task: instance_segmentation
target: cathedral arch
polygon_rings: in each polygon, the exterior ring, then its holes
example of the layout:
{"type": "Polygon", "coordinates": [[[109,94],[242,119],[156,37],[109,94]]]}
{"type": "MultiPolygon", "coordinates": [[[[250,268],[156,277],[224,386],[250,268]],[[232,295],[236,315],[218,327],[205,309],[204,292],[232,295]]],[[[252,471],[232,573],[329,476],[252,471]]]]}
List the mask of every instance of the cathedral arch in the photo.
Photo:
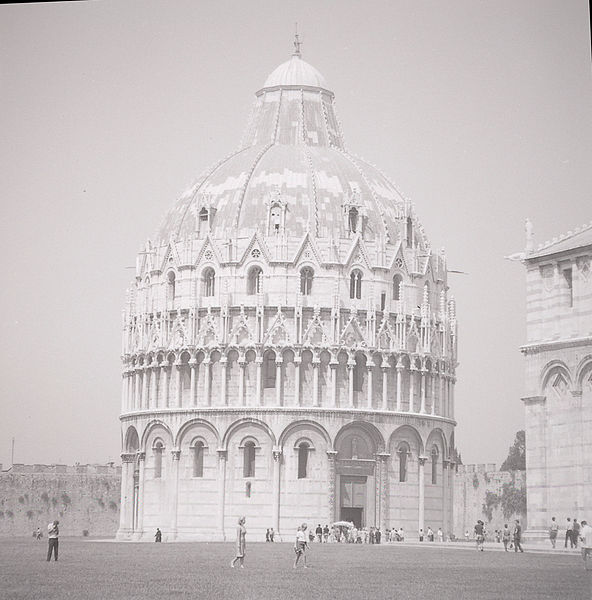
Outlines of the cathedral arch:
{"type": "Polygon", "coordinates": [[[584,391],[584,390],[588,384],[592,390],[592,355],[586,355],[580,362],[576,370],[576,389],[579,391],[584,391]]]}
{"type": "Polygon", "coordinates": [[[262,292],[262,285],[263,269],[258,265],[254,265],[249,268],[247,276],[247,295],[255,295],[262,292]]]}
{"type": "Polygon", "coordinates": [[[335,449],[345,455],[351,454],[351,459],[356,452],[359,458],[373,458],[376,453],[384,450],[385,446],[384,438],[375,425],[365,421],[353,421],[341,427],[335,438],[335,449]],[[364,440],[366,444],[365,448],[361,445],[356,446],[353,442],[352,438],[357,436],[364,440]]]}
{"type": "Polygon", "coordinates": [[[171,269],[166,273],[166,288],[167,308],[170,309],[174,308],[175,303],[177,295],[177,276],[175,270],[171,269]]]}
{"type": "Polygon", "coordinates": [[[283,448],[288,437],[296,433],[300,433],[304,436],[306,436],[306,432],[313,431],[319,434],[326,443],[327,449],[331,447],[331,440],[327,431],[323,426],[316,422],[308,420],[299,420],[301,421],[296,421],[288,425],[282,432],[279,437],[278,445],[283,448]]]}
{"type": "Polygon", "coordinates": [[[310,267],[303,267],[300,272],[300,293],[305,296],[311,295],[314,276],[314,270],[310,267]]]}
{"type": "Polygon", "coordinates": [[[398,301],[402,300],[401,293],[402,288],[401,288],[403,280],[401,274],[397,273],[393,276],[392,283],[392,296],[393,300],[398,301]]]}
{"type": "Polygon", "coordinates": [[[349,295],[350,299],[361,299],[362,295],[362,281],[363,277],[360,269],[353,269],[350,274],[350,288],[349,295]]]}
{"type": "Polygon", "coordinates": [[[549,388],[553,388],[557,390],[572,389],[572,381],[570,371],[566,364],[562,361],[558,360],[553,360],[543,367],[540,378],[541,384],[541,391],[543,395],[546,393],[549,388]]]}
{"type": "Polygon", "coordinates": [[[270,427],[264,422],[254,418],[244,418],[236,421],[228,427],[222,439],[222,448],[228,450],[229,439],[232,437],[243,428],[252,427],[263,432],[269,439],[272,444],[275,445],[276,441],[275,435],[270,427]]]}
{"type": "Polygon", "coordinates": [[[417,456],[422,456],[424,451],[424,445],[421,436],[417,430],[410,425],[402,425],[395,430],[391,435],[389,439],[389,448],[392,455],[395,452],[401,442],[406,442],[409,446],[411,454],[417,456]]]}
{"type": "Polygon", "coordinates": [[[202,297],[215,297],[215,283],[216,277],[215,270],[211,267],[206,267],[202,272],[202,297]]]}
{"type": "Polygon", "coordinates": [[[127,430],[125,436],[124,448],[126,453],[133,453],[138,451],[140,447],[139,438],[136,428],[134,426],[130,426],[127,430]]]}
{"type": "Polygon", "coordinates": [[[449,447],[447,443],[445,433],[439,428],[435,428],[429,434],[425,444],[425,447],[429,449],[436,445],[439,449],[441,456],[446,457],[449,455],[449,447]]]}
{"type": "Polygon", "coordinates": [[[175,440],[175,445],[179,447],[186,442],[186,438],[196,435],[194,431],[204,430],[208,432],[215,441],[215,445],[219,447],[220,441],[220,437],[217,429],[213,424],[206,420],[197,418],[186,422],[180,427],[175,440]]]}
{"type": "Polygon", "coordinates": [[[166,447],[167,444],[172,445],[173,437],[174,437],[168,425],[162,420],[157,419],[151,421],[147,424],[142,436],[141,444],[141,448],[146,449],[150,442],[150,446],[154,438],[158,437],[162,439],[166,447]]]}

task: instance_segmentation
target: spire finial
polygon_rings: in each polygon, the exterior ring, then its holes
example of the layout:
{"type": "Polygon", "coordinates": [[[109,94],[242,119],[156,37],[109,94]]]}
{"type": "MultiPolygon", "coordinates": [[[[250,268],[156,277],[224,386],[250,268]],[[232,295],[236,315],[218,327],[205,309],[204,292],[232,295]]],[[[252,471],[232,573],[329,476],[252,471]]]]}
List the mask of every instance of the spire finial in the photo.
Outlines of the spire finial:
{"type": "Polygon", "coordinates": [[[302,43],[300,42],[298,32],[298,24],[296,21],[295,25],[295,29],[294,46],[295,50],[293,54],[294,56],[301,57],[301,52],[300,48],[302,43]]]}

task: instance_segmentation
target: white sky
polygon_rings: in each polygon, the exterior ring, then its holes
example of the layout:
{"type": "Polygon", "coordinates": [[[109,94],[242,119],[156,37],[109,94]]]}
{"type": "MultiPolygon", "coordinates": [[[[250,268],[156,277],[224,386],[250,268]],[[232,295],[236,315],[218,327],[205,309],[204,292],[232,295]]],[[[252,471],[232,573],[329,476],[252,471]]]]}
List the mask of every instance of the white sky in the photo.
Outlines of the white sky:
{"type": "Polygon", "coordinates": [[[290,58],[294,21],[299,21],[304,58],[322,72],[334,93],[349,150],[378,165],[413,202],[435,250],[445,245],[450,267],[470,274],[449,276],[457,301],[460,329],[457,398],[457,443],[465,462],[501,462],[523,421],[522,394],[523,364],[518,348],[524,340],[524,275],[522,266],[502,258],[524,247],[524,217],[532,218],[538,243],[591,220],[592,96],[588,3],[582,0],[495,0],[323,2],[314,0],[235,2],[125,1],[0,5],[0,56],[2,99],[0,103],[0,157],[3,199],[0,237],[2,292],[0,296],[0,463],[9,464],[11,437],[16,437],[15,462],[102,462],[119,457],[121,311],[136,255],[176,198],[199,173],[234,149],[240,141],[254,94],[274,67],[290,58]]]}

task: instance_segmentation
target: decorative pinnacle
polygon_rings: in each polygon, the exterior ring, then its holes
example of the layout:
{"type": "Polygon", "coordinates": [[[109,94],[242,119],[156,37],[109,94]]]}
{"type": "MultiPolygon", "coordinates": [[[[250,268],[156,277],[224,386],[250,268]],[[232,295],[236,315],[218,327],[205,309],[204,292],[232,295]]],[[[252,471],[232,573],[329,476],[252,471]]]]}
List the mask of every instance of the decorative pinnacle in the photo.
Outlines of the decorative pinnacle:
{"type": "Polygon", "coordinates": [[[293,55],[298,57],[301,58],[301,50],[300,48],[302,43],[300,42],[298,32],[298,25],[296,21],[295,26],[295,35],[293,44],[295,49],[293,55]]]}

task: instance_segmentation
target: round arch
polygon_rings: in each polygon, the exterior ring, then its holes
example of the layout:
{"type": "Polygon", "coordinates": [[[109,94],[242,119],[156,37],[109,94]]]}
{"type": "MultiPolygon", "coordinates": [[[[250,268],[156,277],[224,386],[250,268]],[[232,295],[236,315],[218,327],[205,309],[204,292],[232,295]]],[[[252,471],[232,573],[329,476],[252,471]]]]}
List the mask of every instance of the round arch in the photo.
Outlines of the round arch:
{"type": "Polygon", "coordinates": [[[435,428],[430,432],[428,436],[425,444],[425,448],[429,450],[433,444],[439,441],[441,445],[442,451],[442,458],[447,458],[449,455],[449,451],[448,446],[444,432],[439,428],[435,428]]]}
{"type": "Polygon", "coordinates": [[[285,441],[291,434],[300,429],[312,429],[321,435],[325,441],[329,450],[332,446],[330,436],[325,428],[318,423],[308,420],[300,420],[291,423],[287,426],[285,428],[280,435],[278,441],[278,447],[283,448],[285,441]]]}
{"type": "Polygon", "coordinates": [[[215,436],[216,442],[219,447],[220,443],[220,436],[218,431],[214,425],[208,421],[204,419],[199,418],[195,418],[188,421],[183,424],[180,428],[176,436],[175,443],[176,448],[180,448],[184,438],[186,434],[193,426],[197,425],[201,425],[209,431],[215,436]]]}
{"type": "Polygon", "coordinates": [[[423,441],[420,434],[415,427],[405,424],[395,429],[389,438],[389,449],[394,449],[394,446],[397,440],[402,441],[407,441],[405,434],[406,432],[410,434],[417,444],[418,450],[418,455],[423,455],[424,451],[424,446],[423,441]]]}
{"type": "Polygon", "coordinates": [[[356,420],[346,424],[339,430],[335,437],[334,444],[336,448],[339,440],[351,430],[361,429],[363,431],[370,437],[374,444],[374,452],[382,452],[385,448],[385,442],[382,434],[375,425],[366,421],[356,420]]]}
{"type": "Polygon", "coordinates": [[[248,425],[252,425],[261,429],[268,435],[273,445],[276,446],[276,438],[274,433],[268,424],[258,419],[247,417],[234,422],[228,427],[223,436],[221,446],[224,450],[228,450],[228,443],[233,434],[238,431],[243,427],[248,425]]]}
{"type": "Polygon", "coordinates": [[[136,428],[133,426],[129,426],[126,431],[124,440],[124,447],[126,453],[132,453],[138,451],[140,447],[140,443],[138,434],[136,428]]]}
{"type": "Polygon", "coordinates": [[[149,422],[146,426],[142,435],[141,444],[140,448],[145,448],[148,438],[154,429],[158,428],[162,428],[166,433],[169,439],[168,440],[172,445],[174,437],[168,425],[164,421],[156,419],[149,422]]]}

